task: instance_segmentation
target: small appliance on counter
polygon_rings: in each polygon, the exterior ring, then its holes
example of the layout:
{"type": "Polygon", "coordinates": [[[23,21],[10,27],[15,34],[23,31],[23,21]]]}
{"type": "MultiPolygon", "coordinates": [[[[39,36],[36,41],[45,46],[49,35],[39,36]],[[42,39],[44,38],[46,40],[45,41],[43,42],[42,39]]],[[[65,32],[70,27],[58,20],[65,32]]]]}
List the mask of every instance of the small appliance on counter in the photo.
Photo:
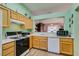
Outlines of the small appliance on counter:
{"type": "Polygon", "coordinates": [[[68,31],[63,29],[59,29],[59,31],[57,31],[57,36],[69,36],[69,32],[68,31]]]}

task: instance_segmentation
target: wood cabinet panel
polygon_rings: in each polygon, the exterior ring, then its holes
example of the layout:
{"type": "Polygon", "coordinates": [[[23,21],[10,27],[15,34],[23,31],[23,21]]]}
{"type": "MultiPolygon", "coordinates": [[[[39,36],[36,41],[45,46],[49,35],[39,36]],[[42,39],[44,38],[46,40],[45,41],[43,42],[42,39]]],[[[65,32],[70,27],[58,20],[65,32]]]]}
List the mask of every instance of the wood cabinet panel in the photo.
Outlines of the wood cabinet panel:
{"type": "Polygon", "coordinates": [[[33,47],[35,48],[39,48],[39,39],[33,39],[33,47]]]}
{"type": "Polygon", "coordinates": [[[25,25],[22,25],[22,28],[25,29],[32,29],[32,24],[33,26],[32,21],[32,20],[27,18],[26,16],[24,19],[25,25]]]}
{"type": "Polygon", "coordinates": [[[18,13],[18,20],[22,22],[24,22],[24,16],[18,13]]]}
{"type": "Polygon", "coordinates": [[[29,42],[29,47],[31,50],[32,46],[32,40],[33,42],[32,38],[33,38],[31,35],[29,42]]]}
{"type": "Polygon", "coordinates": [[[11,47],[15,45],[15,42],[10,42],[9,44],[5,44],[3,45],[3,49],[6,49],[11,47]]]}
{"type": "Polygon", "coordinates": [[[19,16],[18,18],[18,13],[14,11],[11,10],[11,19],[13,19],[18,20],[19,16]]]}
{"type": "Polygon", "coordinates": [[[2,55],[5,56],[13,55],[13,57],[16,53],[15,52],[15,42],[8,42],[10,43],[3,44],[2,47],[2,55]],[[12,54],[11,55],[11,53],[12,53],[12,54]]]}
{"type": "Polygon", "coordinates": [[[73,55],[73,39],[66,39],[68,40],[64,39],[60,39],[60,53],[69,55],[73,55]]]}
{"type": "Polygon", "coordinates": [[[2,26],[5,27],[9,27],[10,25],[10,10],[1,5],[0,6],[0,10],[2,14],[2,26]]]}
{"type": "Polygon", "coordinates": [[[11,53],[14,53],[15,49],[14,51],[14,47],[10,47],[12,48],[9,48],[5,50],[3,50],[3,56],[5,56],[11,53]]]}
{"type": "Polygon", "coordinates": [[[60,51],[62,52],[60,53],[69,54],[67,55],[72,55],[72,44],[63,43],[59,44],[61,45],[60,51]]]}
{"type": "Polygon", "coordinates": [[[48,49],[48,41],[47,37],[40,37],[40,49],[48,50],[46,49],[48,49]]]}
{"type": "Polygon", "coordinates": [[[61,42],[71,42],[72,44],[73,40],[70,38],[61,38],[61,42]],[[64,40],[63,41],[63,39],[64,39],[64,40]]]}
{"type": "Polygon", "coordinates": [[[46,41],[42,40],[44,41],[40,40],[40,49],[42,49],[47,50],[48,48],[48,41],[46,41]]]}

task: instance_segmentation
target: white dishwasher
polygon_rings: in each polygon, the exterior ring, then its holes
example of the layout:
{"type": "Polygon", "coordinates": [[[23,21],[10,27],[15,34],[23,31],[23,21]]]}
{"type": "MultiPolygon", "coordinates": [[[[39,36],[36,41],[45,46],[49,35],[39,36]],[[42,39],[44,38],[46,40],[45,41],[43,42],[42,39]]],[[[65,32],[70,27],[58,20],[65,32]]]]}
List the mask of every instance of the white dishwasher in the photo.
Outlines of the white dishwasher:
{"type": "Polygon", "coordinates": [[[48,40],[48,51],[56,53],[59,53],[59,49],[60,51],[59,46],[59,38],[57,37],[49,37],[48,40]]]}

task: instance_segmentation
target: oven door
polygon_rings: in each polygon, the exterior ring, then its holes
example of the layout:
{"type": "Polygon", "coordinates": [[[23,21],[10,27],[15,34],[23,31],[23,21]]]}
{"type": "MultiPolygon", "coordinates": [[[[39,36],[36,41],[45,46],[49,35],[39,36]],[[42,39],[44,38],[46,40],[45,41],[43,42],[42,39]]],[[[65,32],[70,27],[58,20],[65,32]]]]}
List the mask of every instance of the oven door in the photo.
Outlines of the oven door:
{"type": "Polygon", "coordinates": [[[27,50],[29,49],[29,38],[25,38],[23,39],[17,40],[16,43],[16,56],[20,56],[22,54],[27,50]]]}

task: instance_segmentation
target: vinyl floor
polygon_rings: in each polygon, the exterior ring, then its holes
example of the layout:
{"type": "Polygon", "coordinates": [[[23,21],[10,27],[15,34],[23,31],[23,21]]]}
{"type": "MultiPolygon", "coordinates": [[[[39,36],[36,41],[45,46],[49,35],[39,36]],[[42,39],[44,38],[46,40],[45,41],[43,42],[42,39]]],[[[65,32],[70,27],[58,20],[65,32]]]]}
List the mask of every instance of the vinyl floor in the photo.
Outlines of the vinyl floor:
{"type": "Polygon", "coordinates": [[[31,49],[30,52],[25,56],[61,56],[63,55],[52,53],[47,51],[36,49],[31,49]]]}

